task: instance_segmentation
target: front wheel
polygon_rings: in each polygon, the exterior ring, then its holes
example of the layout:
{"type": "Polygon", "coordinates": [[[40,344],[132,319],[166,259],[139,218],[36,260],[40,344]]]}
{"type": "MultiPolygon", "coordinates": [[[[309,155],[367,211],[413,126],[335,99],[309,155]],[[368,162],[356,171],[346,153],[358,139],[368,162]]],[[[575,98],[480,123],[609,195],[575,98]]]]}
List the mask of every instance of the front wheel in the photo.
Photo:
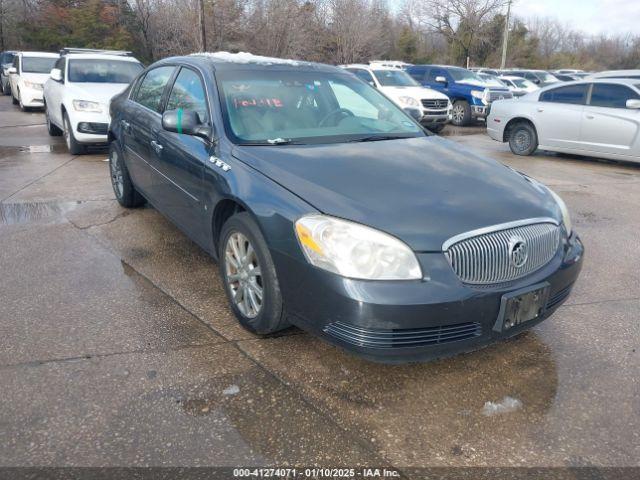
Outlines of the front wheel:
{"type": "Polygon", "coordinates": [[[11,92],[12,102],[13,105],[18,105],[19,102],[18,101],[13,94],[12,90],[11,92]]]}
{"type": "Polygon", "coordinates": [[[219,244],[219,268],[232,310],[242,326],[253,333],[264,335],[274,333],[289,326],[284,314],[283,302],[275,269],[268,247],[255,221],[246,211],[234,215],[226,221],[222,229],[219,244]]]}
{"type": "Polygon", "coordinates": [[[517,155],[524,156],[528,156],[535,152],[538,146],[537,134],[535,128],[529,122],[519,122],[510,129],[509,136],[509,145],[512,152],[517,155]]]}
{"type": "Polygon", "coordinates": [[[468,102],[463,100],[458,100],[454,102],[452,113],[452,123],[457,126],[465,126],[470,124],[472,119],[471,108],[468,102]]]}
{"type": "Polygon", "coordinates": [[[109,152],[109,167],[112,186],[117,200],[123,207],[130,208],[134,208],[142,206],[145,202],[144,198],[136,189],[132,181],[123,158],[121,150],[115,142],[111,142],[109,152]]]}
{"type": "Polygon", "coordinates": [[[68,150],[71,155],[77,155],[82,154],[86,152],[86,147],[78,142],[75,138],[73,132],[68,116],[65,112],[63,115],[63,122],[64,128],[63,133],[64,137],[68,150]]]}
{"type": "Polygon", "coordinates": [[[62,134],[63,133],[61,129],[51,122],[48,106],[45,102],[45,114],[47,129],[50,136],[61,136],[62,134]]]}

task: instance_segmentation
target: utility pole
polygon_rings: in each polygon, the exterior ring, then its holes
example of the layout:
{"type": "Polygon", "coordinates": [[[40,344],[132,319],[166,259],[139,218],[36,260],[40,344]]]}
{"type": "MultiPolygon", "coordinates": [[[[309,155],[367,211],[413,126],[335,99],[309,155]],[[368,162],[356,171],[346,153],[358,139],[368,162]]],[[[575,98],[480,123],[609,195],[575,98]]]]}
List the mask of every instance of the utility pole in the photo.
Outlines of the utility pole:
{"type": "Polygon", "coordinates": [[[505,69],[506,63],[507,48],[508,44],[509,31],[510,11],[512,0],[508,0],[507,12],[505,22],[504,30],[503,43],[501,63],[501,69],[505,69]]]}
{"type": "Polygon", "coordinates": [[[201,43],[202,51],[205,52],[207,51],[206,34],[205,23],[205,19],[204,0],[199,0],[199,16],[201,35],[201,43]]]}

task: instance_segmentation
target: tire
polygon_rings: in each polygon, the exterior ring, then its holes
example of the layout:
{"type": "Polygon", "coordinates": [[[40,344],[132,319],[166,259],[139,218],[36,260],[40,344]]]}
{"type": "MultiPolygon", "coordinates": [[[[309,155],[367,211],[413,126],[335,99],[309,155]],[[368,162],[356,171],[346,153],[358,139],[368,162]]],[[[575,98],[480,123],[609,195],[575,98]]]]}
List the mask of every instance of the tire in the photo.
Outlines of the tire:
{"type": "Polygon", "coordinates": [[[275,269],[268,247],[256,223],[247,212],[240,212],[229,218],[222,227],[219,245],[219,268],[229,302],[232,310],[241,325],[250,332],[260,335],[268,335],[289,327],[284,311],[283,302],[275,269]],[[238,259],[249,257],[245,266],[238,268],[238,259]],[[251,273],[259,269],[258,276],[251,273]],[[262,298],[257,294],[261,292],[262,298]]]}
{"type": "Polygon", "coordinates": [[[452,123],[457,126],[465,126],[470,124],[472,119],[471,112],[471,108],[468,102],[464,100],[458,100],[453,103],[452,123]]]}
{"type": "Polygon", "coordinates": [[[14,105],[18,105],[19,102],[18,101],[15,97],[11,91],[12,100],[12,104],[14,105]]]}
{"type": "Polygon", "coordinates": [[[443,123],[439,124],[436,124],[428,126],[426,128],[433,133],[439,134],[445,127],[445,124],[443,123]]]}
{"type": "Polygon", "coordinates": [[[28,109],[29,108],[25,107],[22,101],[20,92],[18,90],[18,101],[19,107],[22,112],[26,112],[28,109]]]}
{"type": "Polygon", "coordinates": [[[144,205],[145,201],[144,197],[137,191],[132,181],[126,166],[121,150],[115,141],[110,143],[109,154],[109,170],[113,189],[117,200],[120,205],[126,208],[136,208],[144,205]]]}
{"type": "Polygon", "coordinates": [[[45,102],[45,114],[47,129],[50,136],[60,136],[64,133],[61,129],[51,122],[49,114],[49,112],[47,104],[45,102]]]}
{"type": "Polygon", "coordinates": [[[510,149],[515,155],[526,156],[533,154],[537,150],[538,144],[537,133],[533,125],[528,122],[518,122],[510,128],[508,138],[510,149]]]}
{"type": "Polygon", "coordinates": [[[6,83],[2,83],[2,94],[5,95],[10,95],[10,86],[8,81],[7,79],[6,83]]]}
{"type": "Polygon", "coordinates": [[[70,155],[78,155],[86,153],[86,147],[76,141],[73,132],[70,122],[66,113],[63,113],[63,120],[64,128],[63,133],[70,155]]]}

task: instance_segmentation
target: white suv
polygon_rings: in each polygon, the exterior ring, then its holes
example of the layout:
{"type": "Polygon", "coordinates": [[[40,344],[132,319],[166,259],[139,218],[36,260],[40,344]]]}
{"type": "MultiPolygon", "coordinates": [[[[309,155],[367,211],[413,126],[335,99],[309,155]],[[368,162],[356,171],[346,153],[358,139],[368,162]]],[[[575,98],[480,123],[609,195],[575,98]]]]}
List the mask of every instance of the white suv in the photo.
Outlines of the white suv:
{"type": "Polygon", "coordinates": [[[7,71],[9,78],[10,92],[12,96],[13,104],[19,104],[22,111],[32,107],[40,108],[43,107],[43,85],[49,76],[49,73],[59,56],[58,54],[43,52],[19,52],[14,56],[12,65],[7,71]]]}
{"type": "Polygon", "coordinates": [[[343,68],[378,89],[427,128],[436,133],[442,130],[451,117],[452,105],[446,95],[420,85],[406,72],[397,68],[375,64],[370,65],[360,64],[342,65],[343,68]]]}
{"type": "Polygon", "coordinates": [[[112,97],[125,89],[128,85],[143,69],[143,65],[128,52],[79,49],[63,49],[44,87],[44,97],[47,125],[50,136],[57,136],[63,134],[70,153],[75,155],[85,153],[87,145],[95,145],[106,144],[109,121],[109,104],[112,97]]]}

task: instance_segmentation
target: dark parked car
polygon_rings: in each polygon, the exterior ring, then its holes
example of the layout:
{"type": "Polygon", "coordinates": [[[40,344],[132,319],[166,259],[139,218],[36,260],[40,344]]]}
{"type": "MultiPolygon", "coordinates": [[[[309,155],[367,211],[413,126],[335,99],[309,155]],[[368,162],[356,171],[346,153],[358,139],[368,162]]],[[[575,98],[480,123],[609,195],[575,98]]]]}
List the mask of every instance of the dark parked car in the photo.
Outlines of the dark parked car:
{"type": "Polygon", "coordinates": [[[123,93],[113,98],[110,109],[110,172],[117,200],[126,207],[140,206],[147,200],[217,260],[232,310],[242,325],[257,334],[268,334],[295,324],[345,348],[372,359],[387,361],[423,360],[470,350],[521,332],[548,317],[567,297],[581,269],[583,246],[572,228],[565,204],[545,186],[501,164],[427,132],[385,96],[342,69],[325,65],[228,54],[204,54],[164,59],[147,68],[123,93]]]}
{"type": "Polygon", "coordinates": [[[0,93],[6,95],[10,95],[9,75],[8,70],[12,65],[14,57],[17,52],[13,51],[4,51],[0,53],[0,93]]]}

